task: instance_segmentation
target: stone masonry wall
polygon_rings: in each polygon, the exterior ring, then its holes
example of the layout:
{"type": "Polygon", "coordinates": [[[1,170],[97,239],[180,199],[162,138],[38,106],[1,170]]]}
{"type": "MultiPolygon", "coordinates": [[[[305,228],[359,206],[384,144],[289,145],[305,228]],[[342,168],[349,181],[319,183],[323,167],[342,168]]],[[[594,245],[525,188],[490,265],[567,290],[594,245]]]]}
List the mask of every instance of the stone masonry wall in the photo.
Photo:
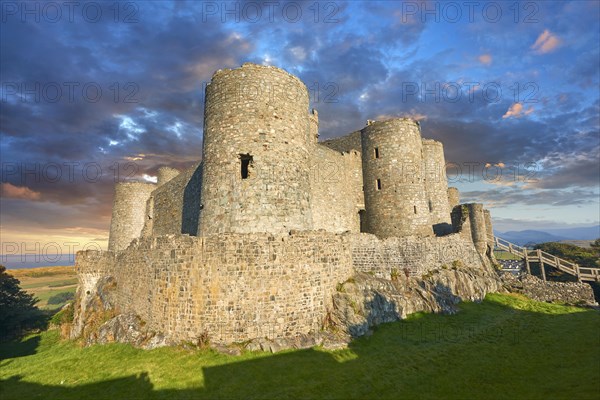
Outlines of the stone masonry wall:
{"type": "Polygon", "coordinates": [[[455,187],[449,187],[447,192],[448,196],[448,201],[450,209],[450,212],[456,206],[460,204],[460,195],[459,190],[455,187]]]}
{"type": "Polygon", "coordinates": [[[340,152],[349,152],[353,150],[360,152],[362,151],[361,144],[361,131],[359,130],[343,136],[331,139],[324,140],[318,143],[324,146],[340,152]]]}
{"type": "Polygon", "coordinates": [[[410,237],[381,240],[370,234],[338,234],[311,231],[289,235],[251,234],[233,234],[205,237],[170,235],[137,239],[125,250],[117,253],[90,251],[77,253],[76,266],[80,284],[78,305],[82,309],[76,310],[75,332],[81,332],[85,314],[86,299],[103,294],[94,292],[97,282],[114,279],[113,293],[115,312],[121,314],[133,313],[139,316],[149,330],[167,335],[172,342],[193,341],[202,336],[207,336],[212,344],[239,342],[257,338],[291,338],[319,330],[332,305],[332,297],[338,284],[346,281],[357,272],[370,273],[377,277],[390,279],[394,274],[422,275],[445,264],[449,269],[457,259],[471,268],[483,267],[482,262],[473,245],[457,234],[440,237],[410,237]]]}
{"type": "Polygon", "coordinates": [[[435,269],[439,269],[444,265],[448,268],[453,267],[453,263],[459,260],[462,265],[477,268],[485,268],[481,257],[477,252],[472,242],[459,234],[452,234],[442,237],[416,237],[388,238],[382,241],[370,234],[352,235],[352,256],[354,269],[358,272],[371,273],[380,278],[391,279],[391,275],[398,274],[413,276],[421,276],[435,269]]]}
{"type": "Polygon", "coordinates": [[[133,312],[139,315],[151,330],[167,334],[174,341],[193,340],[206,333],[212,343],[232,343],[260,337],[277,338],[288,338],[320,329],[331,303],[332,296],[337,284],[348,279],[352,274],[348,235],[312,232],[281,236],[265,234],[234,234],[206,237],[193,237],[185,235],[173,235],[135,240],[130,248],[117,254],[109,252],[82,252],[78,254],[76,266],[80,281],[86,287],[81,296],[94,296],[90,288],[100,275],[111,275],[115,278],[116,302],[119,313],[133,312]]]}
{"type": "Polygon", "coordinates": [[[152,225],[152,235],[157,236],[169,234],[177,234],[184,233],[196,235],[197,231],[200,209],[199,210],[200,200],[201,174],[201,168],[197,165],[183,172],[157,188],[153,191],[151,196],[152,202],[151,209],[147,210],[149,220],[152,225]]]}
{"type": "Polygon", "coordinates": [[[362,173],[360,153],[354,151],[350,153],[340,153],[320,145],[316,145],[311,171],[311,177],[313,229],[322,229],[332,232],[342,232],[346,231],[359,232],[360,228],[359,210],[365,206],[362,191],[362,173]]]}

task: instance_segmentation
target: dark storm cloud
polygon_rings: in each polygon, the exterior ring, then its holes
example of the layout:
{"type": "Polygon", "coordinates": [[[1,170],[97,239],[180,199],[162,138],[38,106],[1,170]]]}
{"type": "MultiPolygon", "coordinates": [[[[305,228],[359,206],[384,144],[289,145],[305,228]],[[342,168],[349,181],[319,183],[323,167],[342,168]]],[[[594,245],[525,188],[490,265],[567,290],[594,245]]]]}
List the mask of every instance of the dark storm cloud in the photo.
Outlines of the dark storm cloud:
{"type": "MultiPolygon", "coordinates": [[[[93,24],[78,20],[73,23],[65,21],[55,24],[31,21],[23,23],[17,18],[8,18],[2,26],[2,112],[0,116],[2,135],[3,167],[42,164],[76,161],[82,164],[96,162],[106,168],[114,162],[124,162],[132,155],[144,154],[145,158],[137,161],[139,175],[155,172],[156,168],[149,159],[165,163],[166,154],[180,167],[188,166],[192,159],[199,159],[201,152],[202,100],[203,81],[208,81],[215,69],[238,65],[252,46],[240,37],[234,36],[218,21],[199,22],[193,14],[162,11],[166,14],[156,15],[154,6],[140,4],[139,23],[115,24],[109,17],[93,24]],[[96,99],[96,92],[82,93],[81,88],[88,83],[100,88],[103,94],[96,99]],[[62,91],[62,97],[56,102],[56,87],[62,91]],[[128,127],[127,121],[132,121],[134,128],[128,127]]],[[[112,190],[94,190],[85,185],[75,185],[62,179],[56,182],[30,177],[29,183],[11,174],[6,181],[24,185],[42,193],[42,199],[71,204],[112,190]]],[[[107,4],[103,3],[104,15],[111,15],[107,4]]]]}

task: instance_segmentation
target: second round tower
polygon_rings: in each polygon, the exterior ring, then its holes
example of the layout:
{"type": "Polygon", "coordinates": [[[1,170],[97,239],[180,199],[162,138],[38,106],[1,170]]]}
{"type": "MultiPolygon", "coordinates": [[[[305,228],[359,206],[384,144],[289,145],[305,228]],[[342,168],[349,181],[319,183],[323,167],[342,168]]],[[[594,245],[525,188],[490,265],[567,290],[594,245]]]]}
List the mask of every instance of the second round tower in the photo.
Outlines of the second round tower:
{"type": "Polygon", "coordinates": [[[366,219],[365,230],[381,238],[408,236],[412,235],[425,236],[432,235],[428,204],[423,182],[422,141],[418,122],[405,118],[399,118],[382,121],[370,122],[361,132],[361,138],[366,219]]]}

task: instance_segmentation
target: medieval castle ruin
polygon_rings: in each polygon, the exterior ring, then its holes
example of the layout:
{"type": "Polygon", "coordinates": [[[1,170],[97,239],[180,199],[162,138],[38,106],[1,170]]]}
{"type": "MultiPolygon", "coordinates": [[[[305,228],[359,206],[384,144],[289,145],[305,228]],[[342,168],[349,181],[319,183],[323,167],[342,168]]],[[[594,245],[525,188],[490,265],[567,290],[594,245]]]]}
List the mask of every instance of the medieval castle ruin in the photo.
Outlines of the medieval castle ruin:
{"type": "Polygon", "coordinates": [[[132,314],[141,320],[147,331],[158,332],[172,342],[193,340],[202,335],[214,343],[228,344],[260,338],[287,339],[322,331],[335,305],[333,300],[341,285],[357,274],[369,274],[374,279],[389,280],[420,277],[444,267],[462,265],[483,271],[490,268],[493,240],[490,214],[479,204],[459,204],[458,189],[447,187],[443,143],[421,137],[419,122],[405,118],[369,122],[360,130],[338,138],[319,142],[319,122],[317,110],[309,111],[308,89],[298,78],[278,68],[247,63],[236,69],[216,71],[206,89],[202,162],[184,172],[165,167],[158,169],[158,183],[125,182],[116,184],[108,252],[79,252],[76,263],[80,283],[73,336],[85,332],[92,308],[112,309],[115,315],[132,314]]]}

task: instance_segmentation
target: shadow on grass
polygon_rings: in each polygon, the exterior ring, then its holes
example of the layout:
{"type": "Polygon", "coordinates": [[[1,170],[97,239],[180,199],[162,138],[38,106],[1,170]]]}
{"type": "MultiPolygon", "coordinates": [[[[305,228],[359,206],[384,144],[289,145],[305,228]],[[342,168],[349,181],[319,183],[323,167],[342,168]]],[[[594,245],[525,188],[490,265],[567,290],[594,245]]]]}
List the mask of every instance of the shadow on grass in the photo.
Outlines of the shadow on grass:
{"type": "Polygon", "coordinates": [[[38,334],[37,336],[33,336],[23,341],[17,342],[6,342],[0,344],[0,360],[10,359],[32,355],[36,353],[41,340],[41,338],[38,334]]]}
{"type": "MultiPolygon", "coordinates": [[[[306,398],[465,398],[504,399],[524,398],[531,399],[560,398],[595,399],[600,391],[600,384],[597,375],[600,355],[599,328],[600,317],[595,310],[560,314],[560,309],[540,303],[533,305],[531,309],[518,309],[510,306],[511,298],[504,305],[492,299],[481,304],[461,303],[461,313],[449,316],[426,314],[413,315],[406,320],[380,326],[372,336],[361,338],[351,343],[348,349],[334,352],[310,349],[240,360],[233,357],[223,357],[216,366],[203,366],[200,355],[190,374],[172,385],[184,386],[196,373],[204,378],[203,387],[198,379],[197,386],[183,389],[154,389],[153,381],[161,377],[160,365],[150,368],[142,374],[70,387],[26,382],[27,377],[15,376],[0,382],[1,399],[125,399],[306,398]]],[[[140,351],[139,357],[152,356],[140,351]]],[[[94,360],[90,360],[90,368],[94,368],[94,360]]]]}

